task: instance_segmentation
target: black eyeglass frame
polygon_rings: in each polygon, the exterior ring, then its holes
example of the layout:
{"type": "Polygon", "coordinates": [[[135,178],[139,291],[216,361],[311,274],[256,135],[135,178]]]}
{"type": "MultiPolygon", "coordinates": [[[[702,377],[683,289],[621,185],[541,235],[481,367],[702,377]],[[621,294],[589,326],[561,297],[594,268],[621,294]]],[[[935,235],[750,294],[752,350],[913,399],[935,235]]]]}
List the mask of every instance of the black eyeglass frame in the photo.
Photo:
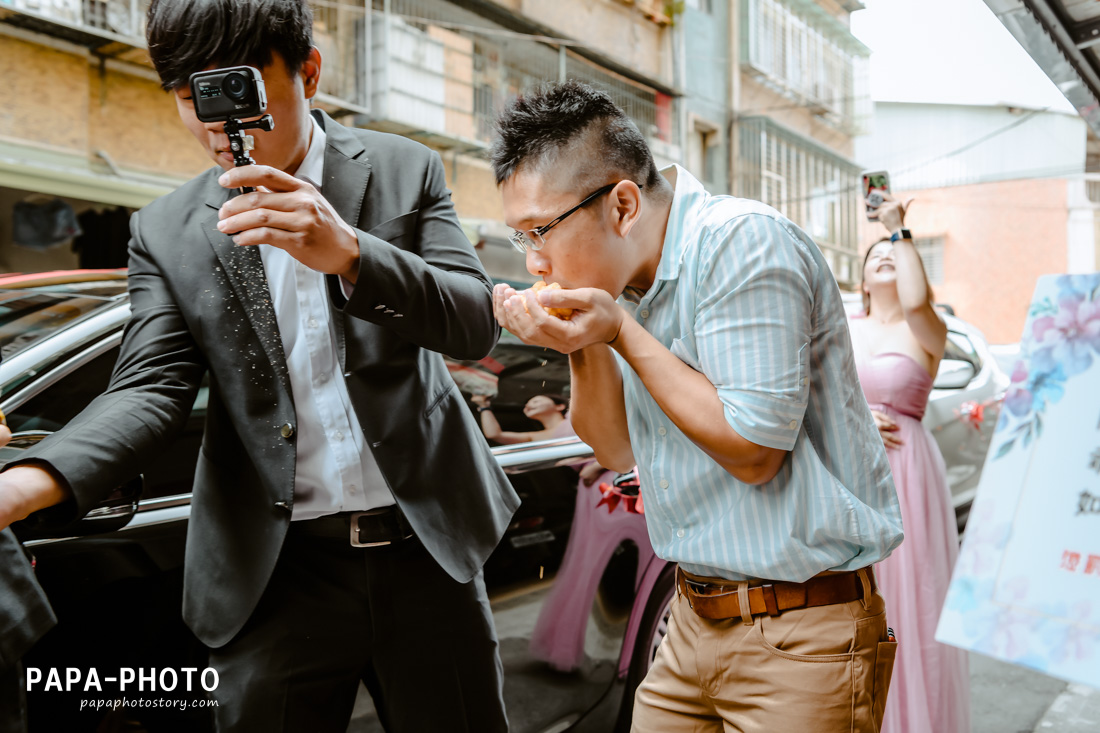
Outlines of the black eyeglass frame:
{"type": "Polygon", "coordinates": [[[615,188],[619,182],[615,182],[604,186],[592,193],[575,206],[545,225],[526,231],[515,231],[509,238],[514,247],[521,253],[526,253],[528,247],[535,251],[541,250],[545,243],[545,234],[574,213],[590,203],[600,196],[609,192],[615,188]]]}

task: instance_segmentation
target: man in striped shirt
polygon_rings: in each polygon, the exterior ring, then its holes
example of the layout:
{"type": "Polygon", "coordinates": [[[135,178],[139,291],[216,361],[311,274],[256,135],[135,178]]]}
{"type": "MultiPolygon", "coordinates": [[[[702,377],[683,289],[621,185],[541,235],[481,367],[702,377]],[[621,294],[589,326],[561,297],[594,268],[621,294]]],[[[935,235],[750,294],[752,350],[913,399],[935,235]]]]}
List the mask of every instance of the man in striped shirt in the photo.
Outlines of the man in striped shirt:
{"type": "Polygon", "coordinates": [[[573,427],[594,449],[600,464],[622,471],[639,466],[650,536],[657,555],[679,566],[669,632],[635,698],[634,731],[878,731],[895,650],[870,568],[902,540],[900,511],[884,450],[859,386],[840,292],[818,248],[808,236],[770,207],[746,200],[708,195],[689,173],[675,165],[659,174],[642,135],[608,95],[576,82],[566,82],[520,97],[501,115],[493,162],[514,244],[525,252],[528,271],[563,288],[521,293],[501,284],[493,294],[499,322],[527,342],[570,354],[573,427]],[[547,314],[543,307],[575,309],[569,321],[547,314]]]}

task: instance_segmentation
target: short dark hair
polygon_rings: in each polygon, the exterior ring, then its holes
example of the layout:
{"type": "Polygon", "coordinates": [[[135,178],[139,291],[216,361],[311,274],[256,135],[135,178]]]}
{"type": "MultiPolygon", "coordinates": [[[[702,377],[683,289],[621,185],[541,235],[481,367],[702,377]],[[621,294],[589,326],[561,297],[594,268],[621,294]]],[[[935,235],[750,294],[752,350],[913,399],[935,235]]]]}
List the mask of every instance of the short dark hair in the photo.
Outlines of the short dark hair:
{"type": "Polygon", "coordinates": [[[539,166],[555,162],[563,152],[577,150],[588,154],[575,156],[581,179],[594,179],[570,182],[588,187],[606,182],[609,174],[633,181],[644,191],[658,187],[661,179],[646,141],[632,120],[615,104],[610,95],[581,82],[571,80],[559,83],[543,84],[516,98],[500,115],[496,123],[497,137],[490,155],[498,186],[509,179],[520,169],[527,166],[539,166]]]}
{"type": "Polygon", "coordinates": [[[220,67],[241,65],[268,66],[273,60],[273,52],[281,55],[291,75],[300,71],[312,48],[312,12],[307,0],[152,0],[148,10],[146,36],[150,57],[166,92],[187,85],[191,74],[213,65],[220,67]]]}

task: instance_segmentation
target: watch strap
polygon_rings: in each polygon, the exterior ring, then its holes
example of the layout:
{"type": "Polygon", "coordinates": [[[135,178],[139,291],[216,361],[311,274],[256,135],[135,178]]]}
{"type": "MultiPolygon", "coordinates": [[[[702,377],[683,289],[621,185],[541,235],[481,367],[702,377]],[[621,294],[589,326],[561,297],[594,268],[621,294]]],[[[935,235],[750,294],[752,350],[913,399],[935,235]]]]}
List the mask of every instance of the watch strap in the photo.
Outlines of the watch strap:
{"type": "Polygon", "coordinates": [[[890,237],[890,242],[896,242],[901,239],[905,239],[912,240],[913,238],[911,233],[909,229],[905,228],[901,228],[896,232],[892,233],[890,237]]]}

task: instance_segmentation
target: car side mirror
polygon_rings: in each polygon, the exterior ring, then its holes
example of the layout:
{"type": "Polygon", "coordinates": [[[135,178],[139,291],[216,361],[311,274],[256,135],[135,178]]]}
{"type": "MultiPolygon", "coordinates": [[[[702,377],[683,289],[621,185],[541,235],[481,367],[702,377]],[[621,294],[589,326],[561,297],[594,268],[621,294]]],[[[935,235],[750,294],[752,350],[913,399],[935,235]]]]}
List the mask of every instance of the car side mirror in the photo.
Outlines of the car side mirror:
{"type": "Polygon", "coordinates": [[[967,386],[977,373],[976,369],[973,363],[967,361],[951,359],[942,359],[933,387],[936,389],[961,389],[967,386]]]}
{"type": "MultiPolygon", "coordinates": [[[[80,520],[73,522],[65,522],[57,519],[51,508],[35,513],[20,522],[13,523],[12,529],[20,541],[101,534],[115,531],[127,525],[136,513],[143,488],[143,482],[140,477],[135,477],[116,489],[80,520]]],[[[9,444],[0,450],[0,464],[17,459],[21,453],[50,434],[44,431],[28,431],[14,434],[9,444]]]]}

